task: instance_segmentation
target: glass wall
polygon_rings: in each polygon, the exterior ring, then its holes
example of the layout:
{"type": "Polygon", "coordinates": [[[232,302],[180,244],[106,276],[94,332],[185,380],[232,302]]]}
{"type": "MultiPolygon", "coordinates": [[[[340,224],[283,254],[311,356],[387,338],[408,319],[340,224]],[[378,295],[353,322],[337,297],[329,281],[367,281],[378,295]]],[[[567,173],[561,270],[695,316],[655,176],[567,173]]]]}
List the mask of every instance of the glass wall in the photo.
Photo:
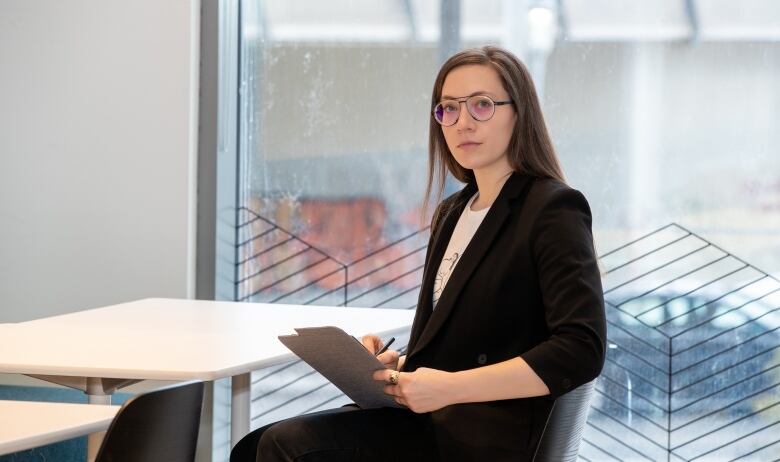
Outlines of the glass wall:
{"type": "MultiPolygon", "coordinates": [[[[427,166],[427,129],[431,89],[437,68],[449,50],[489,43],[504,45],[523,57],[536,79],[546,117],[570,185],[584,192],[592,207],[597,250],[602,257],[610,323],[609,361],[598,384],[581,453],[582,460],[773,460],[780,457],[780,333],[780,299],[780,154],[780,4],[769,0],[557,1],[468,0],[448,2],[417,0],[328,1],[242,0],[240,16],[238,269],[235,284],[237,300],[414,309],[427,239],[427,218],[420,218],[427,166]]],[[[339,392],[298,363],[258,372],[254,380],[253,426],[345,402],[339,392]]],[[[451,180],[447,194],[460,187],[451,180]]]]}

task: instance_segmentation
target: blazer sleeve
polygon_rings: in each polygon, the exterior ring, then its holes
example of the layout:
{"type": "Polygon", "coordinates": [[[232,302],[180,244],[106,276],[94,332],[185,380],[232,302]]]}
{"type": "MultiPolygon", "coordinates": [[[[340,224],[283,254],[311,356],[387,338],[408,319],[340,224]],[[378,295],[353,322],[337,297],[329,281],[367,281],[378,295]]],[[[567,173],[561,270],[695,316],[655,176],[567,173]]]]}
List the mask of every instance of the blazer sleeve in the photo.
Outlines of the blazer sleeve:
{"type": "Polygon", "coordinates": [[[530,241],[537,272],[549,335],[547,339],[521,355],[522,357],[549,388],[551,397],[555,398],[597,377],[604,365],[606,336],[606,323],[600,273],[593,244],[590,208],[584,196],[577,190],[566,188],[557,190],[540,210],[530,236],[530,241]]]}

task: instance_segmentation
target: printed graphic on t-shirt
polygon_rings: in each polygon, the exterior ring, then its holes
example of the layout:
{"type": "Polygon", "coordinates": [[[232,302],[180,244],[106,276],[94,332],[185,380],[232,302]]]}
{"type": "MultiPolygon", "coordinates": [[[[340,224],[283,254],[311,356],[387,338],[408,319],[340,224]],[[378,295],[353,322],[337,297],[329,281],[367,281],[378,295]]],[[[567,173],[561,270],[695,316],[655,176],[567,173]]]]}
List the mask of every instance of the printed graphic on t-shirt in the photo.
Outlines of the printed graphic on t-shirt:
{"type": "Polygon", "coordinates": [[[444,258],[436,275],[434,284],[433,303],[435,306],[439,299],[444,286],[458,261],[460,255],[459,252],[455,252],[448,258],[444,258]]]}

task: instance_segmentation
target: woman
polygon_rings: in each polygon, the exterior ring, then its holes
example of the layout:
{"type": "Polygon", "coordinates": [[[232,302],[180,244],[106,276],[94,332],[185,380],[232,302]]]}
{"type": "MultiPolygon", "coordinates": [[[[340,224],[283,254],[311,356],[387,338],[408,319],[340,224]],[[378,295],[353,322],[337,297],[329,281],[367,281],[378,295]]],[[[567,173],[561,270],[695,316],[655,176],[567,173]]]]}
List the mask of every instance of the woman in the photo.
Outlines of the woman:
{"type": "MultiPolygon", "coordinates": [[[[593,245],[590,208],[581,193],[566,186],[528,71],[516,57],[501,48],[489,46],[459,52],[443,64],[434,85],[429,141],[428,199],[437,178],[439,195],[448,172],[467,186],[439,204],[434,214],[419,301],[406,356],[390,349],[378,357],[389,368],[375,373],[374,378],[387,383],[385,390],[404,408],[363,410],[350,406],[291,419],[256,430],[239,443],[233,451],[231,461],[253,460],[256,448],[257,461],[296,460],[446,460],[532,461],[555,398],[598,376],[604,363],[606,331],[601,282],[593,245]]],[[[368,350],[375,351],[382,347],[380,338],[370,334],[362,339],[368,350]]]]}

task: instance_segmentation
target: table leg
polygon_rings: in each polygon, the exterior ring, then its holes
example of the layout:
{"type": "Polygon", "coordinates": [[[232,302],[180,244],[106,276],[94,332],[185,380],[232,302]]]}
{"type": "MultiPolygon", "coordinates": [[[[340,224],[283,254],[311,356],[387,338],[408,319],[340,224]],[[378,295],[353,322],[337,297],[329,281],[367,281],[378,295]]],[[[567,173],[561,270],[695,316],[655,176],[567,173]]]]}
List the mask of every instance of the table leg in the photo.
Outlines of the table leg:
{"type": "MultiPolygon", "coordinates": [[[[101,379],[88,378],[85,391],[88,396],[88,404],[111,405],[111,392],[107,393],[104,389],[101,379]]],[[[105,431],[88,434],[87,446],[87,462],[94,462],[106,433],[105,431]]]]}
{"type": "Polygon", "coordinates": [[[231,409],[231,447],[235,446],[241,438],[242,438],[249,432],[250,416],[250,404],[251,378],[250,373],[233,376],[231,386],[232,390],[231,409]]]}
{"type": "MultiPolygon", "coordinates": [[[[88,395],[88,400],[89,404],[106,405],[111,405],[111,395],[118,389],[139,382],[139,379],[122,379],[67,376],[45,375],[27,374],[31,377],[83,391],[88,395]]],[[[106,432],[105,431],[88,435],[87,462],[93,462],[96,458],[98,452],[106,432]]]]}

